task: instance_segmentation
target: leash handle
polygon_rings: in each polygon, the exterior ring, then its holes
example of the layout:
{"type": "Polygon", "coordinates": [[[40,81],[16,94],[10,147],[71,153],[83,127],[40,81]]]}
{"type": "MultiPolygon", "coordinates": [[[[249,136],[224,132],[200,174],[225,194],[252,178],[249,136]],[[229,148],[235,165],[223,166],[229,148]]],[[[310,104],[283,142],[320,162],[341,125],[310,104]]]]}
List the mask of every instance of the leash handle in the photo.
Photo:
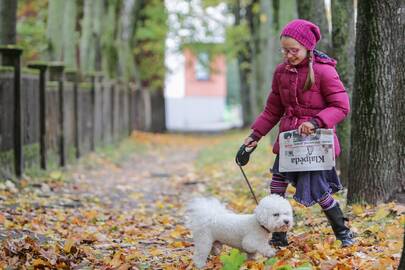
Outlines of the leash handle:
{"type": "Polygon", "coordinates": [[[235,163],[236,161],[237,165],[242,166],[246,165],[248,163],[250,156],[250,154],[254,151],[257,146],[251,147],[245,146],[247,145],[242,144],[237,153],[235,159],[235,163]]]}
{"type": "Polygon", "coordinates": [[[248,180],[243,169],[241,165],[238,164],[239,167],[242,173],[247,184],[254,199],[256,203],[256,205],[258,205],[258,201],[252,188],[249,181],[248,180]]]}

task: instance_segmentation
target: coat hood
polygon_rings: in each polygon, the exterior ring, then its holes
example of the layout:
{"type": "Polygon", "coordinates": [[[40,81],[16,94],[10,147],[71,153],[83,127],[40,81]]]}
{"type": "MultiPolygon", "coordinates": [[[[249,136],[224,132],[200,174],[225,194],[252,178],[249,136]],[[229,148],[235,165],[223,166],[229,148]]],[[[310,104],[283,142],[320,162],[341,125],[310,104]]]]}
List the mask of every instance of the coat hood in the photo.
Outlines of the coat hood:
{"type": "Polygon", "coordinates": [[[330,65],[334,67],[336,66],[337,62],[336,60],[330,57],[326,54],[320,51],[316,50],[314,50],[314,58],[315,62],[322,63],[322,64],[326,64],[330,65]]]}

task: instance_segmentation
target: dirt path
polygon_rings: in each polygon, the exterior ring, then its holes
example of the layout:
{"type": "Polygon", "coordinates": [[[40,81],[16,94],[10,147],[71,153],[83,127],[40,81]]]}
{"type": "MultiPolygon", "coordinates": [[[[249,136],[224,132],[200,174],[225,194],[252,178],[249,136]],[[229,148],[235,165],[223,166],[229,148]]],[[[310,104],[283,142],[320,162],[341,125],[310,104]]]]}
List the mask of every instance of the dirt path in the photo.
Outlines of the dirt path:
{"type": "Polygon", "coordinates": [[[96,197],[105,202],[108,207],[112,209],[130,210],[139,206],[140,203],[148,205],[152,205],[168,196],[178,200],[184,200],[190,190],[189,185],[183,183],[193,179],[194,173],[194,162],[199,149],[173,146],[167,146],[165,147],[152,149],[144,154],[133,154],[122,164],[118,166],[111,164],[108,168],[87,170],[81,166],[74,174],[75,182],[81,187],[79,191],[86,195],[96,197]],[[141,202],[137,198],[142,198],[141,202]]]}

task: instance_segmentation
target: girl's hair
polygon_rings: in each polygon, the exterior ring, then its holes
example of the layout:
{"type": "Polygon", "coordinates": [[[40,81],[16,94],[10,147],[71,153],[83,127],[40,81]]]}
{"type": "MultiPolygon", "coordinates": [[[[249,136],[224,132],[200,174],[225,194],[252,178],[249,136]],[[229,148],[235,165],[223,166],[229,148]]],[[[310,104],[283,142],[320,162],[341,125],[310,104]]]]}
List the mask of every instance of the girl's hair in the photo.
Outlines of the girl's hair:
{"type": "Polygon", "coordinates": [[[308,56],[309,60],[308,65],[308,72],[304,87],[304,91],[307,90],[308,90],[312,87],[315,82],[315,79],[313,67],[313,61],[314,55],[312,50],[311,50],[309,51],[308,52],[308,56]]]}

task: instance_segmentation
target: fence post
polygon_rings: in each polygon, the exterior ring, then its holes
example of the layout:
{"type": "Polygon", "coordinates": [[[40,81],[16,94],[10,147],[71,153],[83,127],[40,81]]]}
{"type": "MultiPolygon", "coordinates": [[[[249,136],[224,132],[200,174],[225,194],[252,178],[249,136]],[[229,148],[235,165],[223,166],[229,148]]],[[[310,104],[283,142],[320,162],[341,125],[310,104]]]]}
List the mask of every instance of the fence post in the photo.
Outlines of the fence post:
{"type": "MultiPolygon", "coordinates": [[[[103,145],[104,145],[105,136],[104,131],[105,131],[104,126],[105,125],[104,120],[104,86],[103,84],[104,76],[102,72],[98,72],[96,75],[96,81],[99,85],[98,91],[97,92],[98,97],[99,95],[100,103],[99,113],[100,121],[99,120],[100,125],[99,129],[100,135],[100,139],[99,143],[103,145]]],[[[97,114],[96,117],[97,119],[97,114]]]]}
{"type": "Polygon", "coordinates": [[[91,105],[90,103],[91,109],[91,126],[90,151],[95,151],[95,125],[96,127],[95,118],[96,109],[95,100],[95,86],[96,76],[95,74],[91,74],[90,76],[91,88],[91,93],[90,91],[91,97],[91,105]]]}
{"type": "Polygon", "coordinates": [[[14,66],[14,159],[15,173],[18,178],[22,176],[24,168],[23,145],[23,127],[22,102],[21,79],[21,59],[22,49],[14,46],[7,46],[3,47],[0,47],[0,52],[2,56],[2,65],[7,66],[14,66]]]}
{"type": "Polygon", "coordinates": [[[64,77],[64,64],[59,62],[51,62],[49,65],[50,77],[50,81],[58,81],[58,89],[59,111],[59,150],[60,158],[59,165],[63,168],[66,164],[66,155],[65,140],[64,133],[65,135],[64,120],[64,87],[63,83],[64,77]]]}
{"type": "Polygon", "coordinates": [[[128,96],[128,114],[128,119],[129,123],[128,124],[128,128],[129,136],[131,136],[133,129],[133,107],[132,109],[133,103],[133,86],[130,81],[129,83],[128,81],[128,91],[129,89],[128,96]]]}
{"type": "Polygon", "coordinates": [[[75,156],[78,160],[79,159],[81,154],[80,150],[79,125],[78,101],[78,76],[79,78],[77,71],[72,70],[68,72],[65,72],[66,79],[71,82],[73,82],[73,98],[74,102],[73,106],[74,114],[74,138],[75,156]]]}
{"type": "Polygon", "coordinates": [[[115,90],[116,84],[116,83],[114,80],[110,87],[111,98],[110,99],[110,110],[111,120],[110,125],[111,137],[111,141],[114,142],[115,136],[114,128],[115,122],[115,94],[116,88],[115,90]]]}
{"type": "Polygon", "coordinates": [[[39,70],[39,114],[40,122],[39,126],[40,132],[40,165],[41,169],[46,170],[47,168],[47,157],[46,134],[46,79],[46,72],[48,67],[47,63],[34,62],[27,65],[30,68],[39,70]]]}

